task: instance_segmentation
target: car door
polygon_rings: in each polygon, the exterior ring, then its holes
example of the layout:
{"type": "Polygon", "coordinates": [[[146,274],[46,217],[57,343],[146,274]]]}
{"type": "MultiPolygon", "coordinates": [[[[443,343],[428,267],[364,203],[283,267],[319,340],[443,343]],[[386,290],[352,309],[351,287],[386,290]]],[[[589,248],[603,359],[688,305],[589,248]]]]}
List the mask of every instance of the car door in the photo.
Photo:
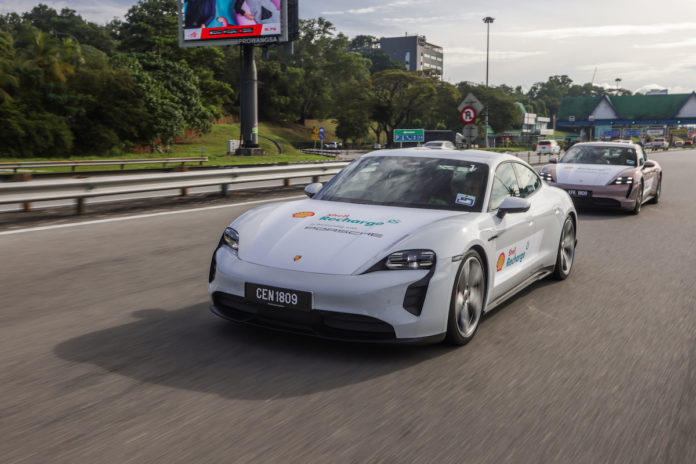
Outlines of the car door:
{"type": "Polygon", "coordinates": [[[641,168],[644,186],[643,187],[643,199],[653,195],[656,193],[658,184],[658,175],[659,175],[657,167],[653,167],[651,168],[645,167],[645,162],[647,161],[647,157],[643,150],[639,147],[637,147],[638,163],[641,168]]]}
{"type": "Polygon", "coordinates": [[[560,217],[562,210],[558,196],[553,194],[549,188],[544,188],[540,178],[534,170],[518,161],[513,164],[517,175],[520,192],[520,197],[527,199],[531,206],[527,214],[531,215],[528,229],[530,243],[521,266],[524,270],[525,277],[530,276],[542,268],[547,267],[549,262],[555,262],[558,242],[560,235],[560,228],[564,218],[560,217]]]}
{"type": "Polygon", "coordinates": [[[489,214],[495,233],[490,240],[495,250],[491,271],[493,275],[492,284],[491,299],[495,299],[513,288],[526,278],[524,269],[525,259],[528,255],[526,248],[532,234],[534,221],[530,212],[506,214],[502,219],[497,216],[498,207],[506,196],[520,196],[520,191],[516,173],[512,162],[505,162],[498,165],[494,174],[489,204],[489,214]]]}

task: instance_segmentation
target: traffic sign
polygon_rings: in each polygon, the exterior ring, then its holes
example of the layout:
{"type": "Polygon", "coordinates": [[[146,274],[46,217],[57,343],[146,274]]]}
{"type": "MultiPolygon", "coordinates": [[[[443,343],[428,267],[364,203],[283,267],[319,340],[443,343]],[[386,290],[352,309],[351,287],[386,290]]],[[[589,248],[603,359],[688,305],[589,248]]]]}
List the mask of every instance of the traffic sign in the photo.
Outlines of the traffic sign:
{"type": "Polygon", "coordinates": [[[318,133],[319,131],[319,137],[322,141],[325,137],[325,131],[324,127],[320,127],[318,133]]]}
{"type": "Polygon", "coordinates": [[[315,125],[313,128],[313,132],[316,136],[317,134],[318,136],[319,130],[315,125]]]}
{"type": "Polygon", "coordinates": [[[466,97],[460,104],[457,108],[460,113],[464,110],[464,108],[468,106],[473,108],[477,114],[481,112],[484,106],[471,92],[466,97]]]}
{"type": "Polygon", "coordinates": [[[476,120],[477,113],[476,109],[470,106],[466,106],[461,110],[460,117],[461,121],[466,125],[472,124],[476,120]]]}
{"type": "Polygon", "coordinates": [[[393,136],[393,142],[424,142],[424,129],[395,129],[393,136]]]}
{"type": "Polygon", "coordinates": [[[473,124],[469,124],[464,127],[462,133],[463,136],[470,139],[476,138],[478,135],[478,128],[477,126],[473,124]]]}
{"type": "Polygon", "coordinates": [[[316,141],[320,140],[318,135],[314,134],[312,134],[311,139],[314,141],[316,141]]]}

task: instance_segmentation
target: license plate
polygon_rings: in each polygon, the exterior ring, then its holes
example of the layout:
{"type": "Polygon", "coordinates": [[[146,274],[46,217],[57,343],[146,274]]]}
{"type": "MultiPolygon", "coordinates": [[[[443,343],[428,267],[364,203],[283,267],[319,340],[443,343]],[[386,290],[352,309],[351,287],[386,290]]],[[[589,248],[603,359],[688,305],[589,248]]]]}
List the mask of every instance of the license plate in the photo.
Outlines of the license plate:
{"type": "Polygon", "coordinates": [[[303,310],[311,310],[312,306],[312,292],[307,292],[250,283],[245,283],[245,298],[253,302],[284,308],[289,308],[303,310]]]}
{"type": "Polygon", "coordinates": [[[575,197],[584,197],[586,198],[591,197],[591,191],[583,190],[577,190],[571,189],[567,191],[569,195],[575,197]]]}

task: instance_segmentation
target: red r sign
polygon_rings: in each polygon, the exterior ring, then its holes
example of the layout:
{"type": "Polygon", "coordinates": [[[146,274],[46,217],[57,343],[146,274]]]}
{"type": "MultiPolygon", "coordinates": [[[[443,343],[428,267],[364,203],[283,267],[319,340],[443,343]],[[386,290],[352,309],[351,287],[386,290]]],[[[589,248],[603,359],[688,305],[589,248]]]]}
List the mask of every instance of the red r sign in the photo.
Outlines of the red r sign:
{"type": "Polygon", "coordinates": [[[470,124],[474,122],[476,118],[477,114],[476,110],[471,106],[467,106],[462,109],[460,117],[461,117],[461,121],[465,124],[470,124]]]}

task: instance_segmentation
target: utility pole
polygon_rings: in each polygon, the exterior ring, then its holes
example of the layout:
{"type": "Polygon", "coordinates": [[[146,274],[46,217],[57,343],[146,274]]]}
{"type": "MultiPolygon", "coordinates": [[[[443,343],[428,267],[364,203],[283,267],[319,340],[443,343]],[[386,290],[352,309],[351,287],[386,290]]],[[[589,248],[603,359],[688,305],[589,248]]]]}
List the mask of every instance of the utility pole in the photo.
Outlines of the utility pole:
{"type": "Polygon", "coordinates": [[[258,145],[258,111],[257,88],[257,72],[256,68],[253,44],[243,44],[242,49],[243,58],[242,63],[241,92],[240,99],[241,117],[242,146],[237,152],[238,154],[245,155],[263,154],[258,145]]]}
{"type": "MultiPolygon", "coordinates": [[[[483,20],[487,27],[487,35],[486,58],[486,86],[488,89],[489,83],[489,51],[490,33],[489,35],[490,28],[490,24],[494,22],[494,17],[484,17],[483,20]]],[[[486,148],[490,147],[489,142],[488,134],[489,120],[489,115],[488,102],[486,102],[485,128],[485,134],[486,148]]]]}

